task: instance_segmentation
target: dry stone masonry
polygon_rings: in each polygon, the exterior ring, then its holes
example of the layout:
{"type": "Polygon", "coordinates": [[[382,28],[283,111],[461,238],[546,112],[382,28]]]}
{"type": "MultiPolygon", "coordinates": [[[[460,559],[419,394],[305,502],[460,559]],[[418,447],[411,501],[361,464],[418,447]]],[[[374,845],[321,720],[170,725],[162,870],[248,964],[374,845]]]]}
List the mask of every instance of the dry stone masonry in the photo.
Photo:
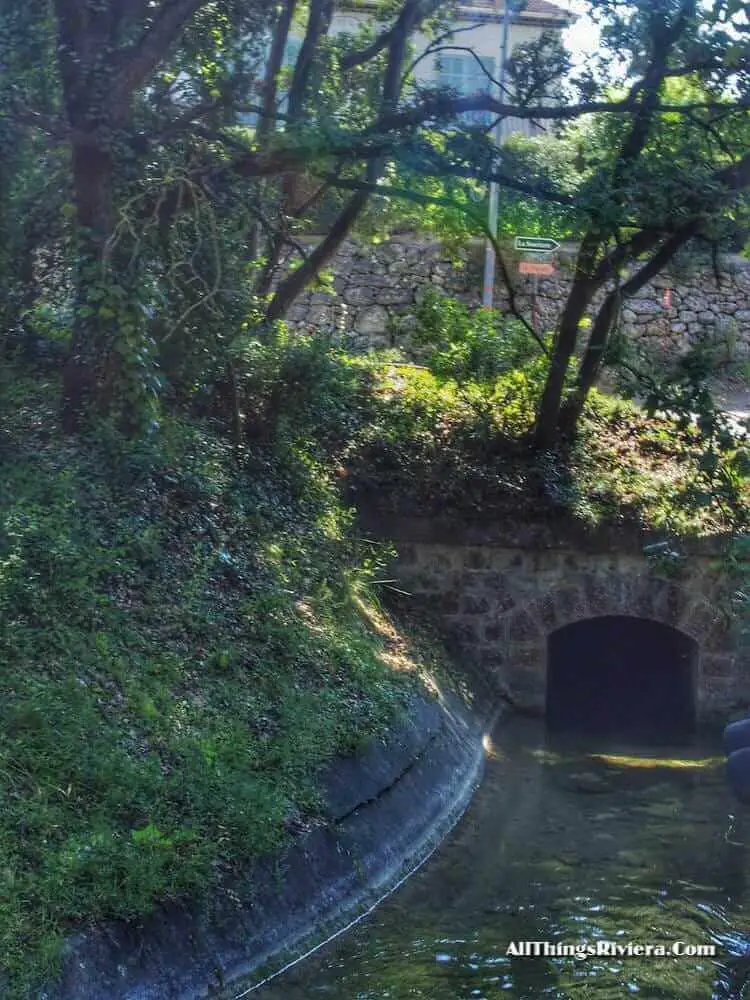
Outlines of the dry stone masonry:
{"type": "MultiPolygon", "coordinates": [[[[337,331],[351,349],[362,352],[374,347],[407,346],[410,318],[429,287],[478,307],[481,300],[481,273],[483,246],[479,240],[464,250],[450,253],[439,243],[408,234],[374,246],[362,246],[350,241],[344,245],[330,267],[333,291],[310,291],[297,302],[288,316],[289,324],[296,329],[314,328],[337,331]]],[[[670,273],[661,274],[623,305],[622,329],[664,354],[675,354],[705,338],[718,342],[729,362],[750,359],[750,261],[736,255],[719,259],[719,284],[710,258],[674,266],[670,273]]],[[[544,325],[552,330],[570,283],[576,247],[568,244],[556,258],[558,273],[551,279],[538,279],[537,306],[544,325]]],[[[511,254],[519,304],[527,315],[531,315],[532,278],[519,275],[511,254]]],[[[508,308],[502,282],[497,285],[497,308],[508,308]]]]}

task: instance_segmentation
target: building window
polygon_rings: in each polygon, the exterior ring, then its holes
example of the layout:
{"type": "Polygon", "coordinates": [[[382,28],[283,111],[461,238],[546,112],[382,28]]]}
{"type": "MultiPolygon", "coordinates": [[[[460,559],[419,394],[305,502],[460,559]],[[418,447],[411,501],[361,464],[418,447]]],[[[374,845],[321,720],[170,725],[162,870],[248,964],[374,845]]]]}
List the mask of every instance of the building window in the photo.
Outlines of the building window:
{"type": "MultiPolygon", "coordinates": [[[[480,93],[492,93],[493,87],[490,77],[494,77],[496,62],[493,57],[480,56],[482,67],[477,59],[467,53],[442,54],[437,58],[436,66],[439,85],[456,91],[462,96],[468,96],[480,93]]],[[[487,111],[471,111],[461,115],[461,120],[473,125],[490,125],[493,115],[487,111]]]]}

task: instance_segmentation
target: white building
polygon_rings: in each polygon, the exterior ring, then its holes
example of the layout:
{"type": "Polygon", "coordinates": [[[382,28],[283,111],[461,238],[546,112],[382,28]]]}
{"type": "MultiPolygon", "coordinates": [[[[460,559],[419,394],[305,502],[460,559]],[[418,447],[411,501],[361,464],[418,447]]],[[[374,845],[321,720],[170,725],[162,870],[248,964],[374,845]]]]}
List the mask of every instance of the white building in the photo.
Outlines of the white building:
{"type": "MultiPolygon", "coordinates": [[[[459,5],[460,13],[455,22],[456,32],[453,38],[442,41],[441,46],[453,45],[471,49],[482,61],[486,74],[471,53],[457,49],[431,53],[422,58],[415,69],[415,80],[421,85],[449,87],[463,95],[492,91],[492,84],[487,74],[497,79],[500,73],[503,35],[504,0],[472,0],[459,5]]],[[[532,41],[550,30],[561,32],[573,21],[572,15],[561,7],[546,0],[527,0],[524,10],[511,14],[508,50],[509,54],[518,45],[532,41]]],[[[372,19],[377,8],[375,4],[365,2],[354,10],[344,1],[332,19],[331,34],[344,33],[355,34],[372,19]]],[[[527,120],[510,119],[506,124],[506,131],[532,134],[535,129],[527,120]]],[[[285,62],[292,65],[302,43],[302,38],[291,36],[287,48],[285,62]]],[[[412,37],[416,58],[425,53],[431,41],[423,34],[415,33],[412,37]]],[[[466,115],[470,121],[489,122],[491,115],[479,112],[466,115]]]]}

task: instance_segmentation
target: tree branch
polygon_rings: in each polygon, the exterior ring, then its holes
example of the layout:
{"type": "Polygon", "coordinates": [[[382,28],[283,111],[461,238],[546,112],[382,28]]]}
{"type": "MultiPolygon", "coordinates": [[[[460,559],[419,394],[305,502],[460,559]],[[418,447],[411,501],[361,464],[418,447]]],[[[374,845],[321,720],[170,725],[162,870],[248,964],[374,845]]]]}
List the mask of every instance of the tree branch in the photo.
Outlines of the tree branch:
{"type": "Polygon", "coordinates": [[[274,30],[273,40],[266,67],[265,78],[263,85],[263,105],[259,120],[257,131],[257,138],[260,143],[271,131],[275,121],[278,81],[278,77],[282,67],[284,53],[292,20],[296,9],[297,0],[288,0],[283,5],[274,30]]]}
{"type": "MultiPolygon", "coordinates": [[[[486,22],[481,21],[448,30],[435,38],[422,53],[413,60],[404,73],[402,83],[406,81],[419,63],[429,56],[440,50],[442,46],[442,42],[447,39],[452,39],[456,35],[465,32],[473,30],[478,27],[484,26],[486,22]]],[[[507,94],[507,89],[503,88],[507,94]]],[[[493,81],[498,85],[497,81],[493,81]]]]}
{"type": "MultiPolygon", "coordinates": [[[[628,97],[619,101],[590,101],[564,106],[527,106],[507,104],[487,94],[456,97],[448,93],[433,94],[421,103],[398,111],[374,124],[364,131],[363,135],[372,134],[380,130],[399,130],[421,125],[429,121],[449,120],[467,111],[488,111],[502,118],[512,117],[527,120],[569,121],[589,114],[621,114],[638,111],[641,105],[628,97]]],[[[717,101],[695,102],[680,104],[657,103],[653,105],[652,112],[685,114],[697,111],[742,111],[750,109],[750,95],[731,102],[717,101]]]]}
{"type": "MultiPolygon", "coordinates": [[[[369,192],[360,189],[353,194],[323,239],[304,264],[282,281],[267,310],[267,319],[272,320],[282,317],[295,297],[320,271],[325,264],[335,253],[366,206],[369,198],[369,192]]],[[[390,113],[399,99],[401,87],[401,71],[405,55],[408,37],[419,15],[419,0],[406,0],[396,23],[398,28],[394,33],[388,46],[388,58],[383,79],[379,113],[380,118],[390,113]]],[[[372,159],[367,167],[365,176],[367,184],[374,184],[380,179],[385,163],[385,157],[372,159]]]]}
{"type": "MultiPolygon", "coordinates": [[[[363,49],[344,54],[341,58],[340,65],[343,70],[350,70],[371,61],[385,49],[389,47],[400,30],[398,18],[393,25],[384,31],[371,43],[363,49]]],[[[415,26],[436,11],[441,4],[442,0],[431,0],[426,5],[424,10],[415,21],[415,26]]],[[[467,29],[455,29],[459,30],[469,30],[467,29]]]]}
{"type": "Polygon", "coordinates": [[[296,121],[301,118],[313,65],[321,40],[328,32],[333,12],[333,0],[311,0],[306,34],[296,61],[288,99],[288,113],[291,120],[296,121]]]}
{"type": "Polygon", "coordinates": [[[151,27],[147,29],[136,46],[123,52],[118,62],[117,70],[118,84],[116,88],[117,103],[121,105],[129,100],[132,94],[143,85],[178,39],[183,29],[197,11],[208,4],[210,0],[163,0],[161,5],[155,16],[151,27]]]}

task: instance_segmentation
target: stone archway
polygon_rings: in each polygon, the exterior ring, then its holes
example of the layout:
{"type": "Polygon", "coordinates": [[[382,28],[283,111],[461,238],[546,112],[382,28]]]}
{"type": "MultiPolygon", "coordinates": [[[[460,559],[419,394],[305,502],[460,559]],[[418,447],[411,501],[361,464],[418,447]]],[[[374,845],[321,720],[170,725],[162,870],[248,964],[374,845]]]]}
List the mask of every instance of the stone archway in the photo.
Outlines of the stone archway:
{"type": "Polygon", "coordinates": [[[602,616],[627,616],[649,620],[678,630],[698,645],[697,661],[693,665],[698,717],[702,723],[720,719],[749,705],[744,663],[721,609],[726,600],[725,585],[716,569],[713,551],[692,555],[677,577],[666,576],[645,562],[639,542],[619,549],[612,543],[598,548],[589,540],[553,544],[550,528],[542,544],[532,530],[519,544],[519,531],[515,531],[513,544],[481,541],[482,533],[472,535],[472,542],[435,540],[436,531],[408,522],[399,529],[403,542],[394,569],[402,587],[431,614],[437,614],[458,661],[478,670],[496,690],[521,708],[542,715],[546,709],[547,637],[568,624],[602,616]]]}
{"type": "Polygon", "coordinates": [[[603,617],[626,617],[645,620],[678,632],[690,646],[690,677],[698,713],[724,696],[734,682],[734,658],[723,618],[702,589],[645,574],[609,573],[592,574],[578,573],[569,582],[507,608],[500,594],[499,615],[494,616],[493,634],[499,639],[496,655],[490,658],[499,679],[514,703],[542,714],[547,709],[547,662],[549,637],[569,625],[603,617]]]}
{"type": "Polygon", "coordinates": [[[676,741],[692,734],[696,725],[696,681],[699,653],[697,642],[674,627],[645,618],[622,615],[609,615],[580,620],[561,627],[549,635],[546,670],[546,721],[549,732],[574,732],[600,736],[630,737],[657,742],[676,741]]]}

